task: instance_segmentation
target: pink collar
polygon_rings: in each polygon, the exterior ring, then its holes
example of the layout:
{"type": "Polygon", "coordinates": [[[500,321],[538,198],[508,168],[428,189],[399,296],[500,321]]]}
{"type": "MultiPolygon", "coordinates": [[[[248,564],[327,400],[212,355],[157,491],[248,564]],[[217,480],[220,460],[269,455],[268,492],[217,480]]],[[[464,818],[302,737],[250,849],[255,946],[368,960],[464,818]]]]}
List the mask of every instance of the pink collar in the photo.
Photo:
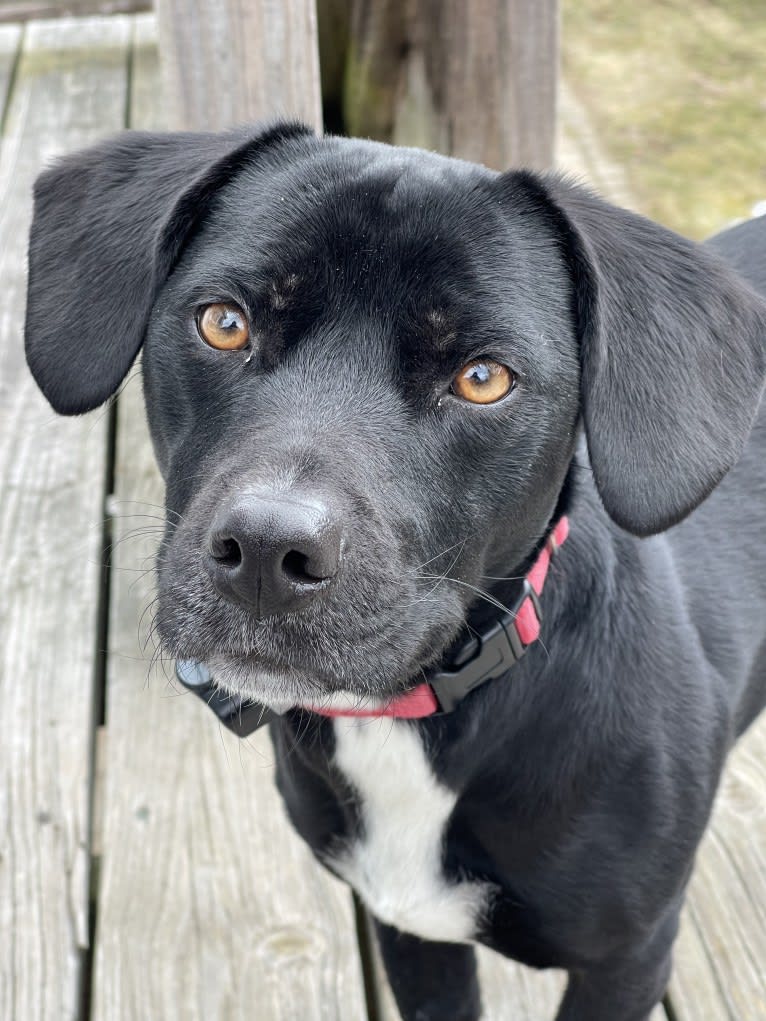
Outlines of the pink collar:
{"type": "Polygon", "coordinates": [[[549,534],[537,559],[525,578],[521,594],[506,614],[492,625],[485,634],[469,640],[468,645],[472,653],[465,661],[465,645],[456,655],[461,664],[453,669],[439,671],[425,681],[393,700],[376,709],[335,709],[328,707],[312,707],[312,711],[327,717],[392,717],[406,719],[417,719],[453,711],[471,690],[490,680],[500,676],[516,663],[539,637],[542,616],[539,601],[553,555],[566,540],[569,533],[568,519],[564,515],[549,534]]]}

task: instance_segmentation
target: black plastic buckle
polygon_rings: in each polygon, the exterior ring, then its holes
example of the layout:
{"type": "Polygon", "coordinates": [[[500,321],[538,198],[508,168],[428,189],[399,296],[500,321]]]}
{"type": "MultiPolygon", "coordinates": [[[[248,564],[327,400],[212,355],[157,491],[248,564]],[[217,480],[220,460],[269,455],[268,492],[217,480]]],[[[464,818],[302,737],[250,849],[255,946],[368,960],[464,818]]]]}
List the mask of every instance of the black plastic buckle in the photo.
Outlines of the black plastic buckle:
{"type": "Polygon", "coordinates": [[[538,620],[542,621],[541,609],[537,594],[528,579],[524,579],[522,590],[512,608],[484,634],[473,640],[477,647],[470,659],[453,670],[442,670],[427,678],[439,704],[439,715],[453,712],[468,693],[486,682],[504,674],[524,656],[528,647],[521,639],[514,624],[517,613],[527,598],[531,600],[538,620]]]}
{"type": "Polygon", "coordinates": [[[222,723],[237,736],[243,738],[248,736],[261,727],[267,724],[278,715],[263,704],[228,694],[217,687],[208,669],[204,664],[194,660],[177,660],[175,666],[176,676],[184,687],[195,694],[211,708],[222,723]]]}

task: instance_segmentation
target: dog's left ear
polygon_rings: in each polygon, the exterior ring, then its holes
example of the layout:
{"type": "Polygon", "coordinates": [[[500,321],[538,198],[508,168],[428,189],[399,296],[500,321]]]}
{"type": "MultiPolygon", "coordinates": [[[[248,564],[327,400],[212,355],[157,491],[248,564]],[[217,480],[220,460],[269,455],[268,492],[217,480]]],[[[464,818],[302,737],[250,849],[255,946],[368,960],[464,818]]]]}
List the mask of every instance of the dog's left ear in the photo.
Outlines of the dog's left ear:
{"type": "Polygon", "coordinates": [[[583,415],[594,478],[606,510],[617,523],[636,535],[649,535],[674,525],[697,506],[738,460],[757,411],[766,373],[766,303],[706,248],[696,245],[644,218],[608,204],[586,190],[555,176],[506,174],[507,186],[527,193],[557,235],[573,281],[574,314],[581,350],[581,383],[583,415]]]}
{"type": "Polygon", "coordinates": [[[63,414],[79,414],[99,405],[115,392],[141,347],[152,304],[192,230],[205,215],[217,191],[263,149],[311,131],[300,124],[279,124],[267,129],[247,128],[224,133],[165,133],[128,132],[65,158],[39,176],[34,189],[34,213],[29,246],[29,274],[26,325],[26,355],[32,374],[54,409],[63,414]]]}

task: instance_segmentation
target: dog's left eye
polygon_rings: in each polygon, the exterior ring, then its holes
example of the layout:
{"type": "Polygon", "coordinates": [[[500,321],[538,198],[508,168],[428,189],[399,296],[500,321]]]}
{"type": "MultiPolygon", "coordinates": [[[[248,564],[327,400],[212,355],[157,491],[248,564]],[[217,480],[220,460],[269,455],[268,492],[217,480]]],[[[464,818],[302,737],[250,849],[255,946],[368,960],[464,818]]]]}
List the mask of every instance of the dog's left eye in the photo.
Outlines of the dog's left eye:
{"type": "Polygon", "coordinates": [[[219,350],[240,350],[247,346],[249,339],[249,330],[246,316],[242,308],[233,302],[210,304],[201,309],[196,318],[197,329],[202,339],[210,346],[219,350]]]}
{"type": "Polygon", "coordinates": [[[463,367],[453,379],[451,389],[455,395],[471,403],[480,404],[488,404],[498,402],[512,390],[515,383],[515,376],[507,367],[491,359],[476,359],[463,367]]]}

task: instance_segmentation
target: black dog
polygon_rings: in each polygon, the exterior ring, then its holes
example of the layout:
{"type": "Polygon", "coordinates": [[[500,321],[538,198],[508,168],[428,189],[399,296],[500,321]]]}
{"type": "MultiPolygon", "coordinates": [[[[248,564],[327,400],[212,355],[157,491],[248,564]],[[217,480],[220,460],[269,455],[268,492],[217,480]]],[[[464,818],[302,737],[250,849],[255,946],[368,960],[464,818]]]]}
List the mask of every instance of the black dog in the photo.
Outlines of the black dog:
{"type": "Polygon", "coordinates": [[[168,525],[159,558],[159,627],[168,652],[207,663],[219,683],[282,711],[272,730],[280,759],[279,782],[292,821],[323,862],[355,885],[377,918],[383,955],[405,1019],[476,1019],[480,1013],[472,940],[532,965],[565,967],[571,977],[558,1017],[567,1021],[644,1020],[665,989],[681,903],[726,753],[766,700],[766,420],[756,420],[766,357],[766,304],[719,257],[766,291],[766,219],[751,221],[702,248],[554,176],[495,172],[429,153],[314,135],[294,124],[248,134],[128,134],[62,161],[38,180],[31,242],[27,345],[30,368],[54,408],[70,415],[92,409],[115,392],[144,341],[145,395],[156,453],[167,484],[168,525]],[[541,590],[554,535],[564,539],[567,518],[571,531],[541,590]],[[419,719],[330,719],[352,711],[419,719]],[[537,643],[538,600],[546,621],[537,643]]]}

